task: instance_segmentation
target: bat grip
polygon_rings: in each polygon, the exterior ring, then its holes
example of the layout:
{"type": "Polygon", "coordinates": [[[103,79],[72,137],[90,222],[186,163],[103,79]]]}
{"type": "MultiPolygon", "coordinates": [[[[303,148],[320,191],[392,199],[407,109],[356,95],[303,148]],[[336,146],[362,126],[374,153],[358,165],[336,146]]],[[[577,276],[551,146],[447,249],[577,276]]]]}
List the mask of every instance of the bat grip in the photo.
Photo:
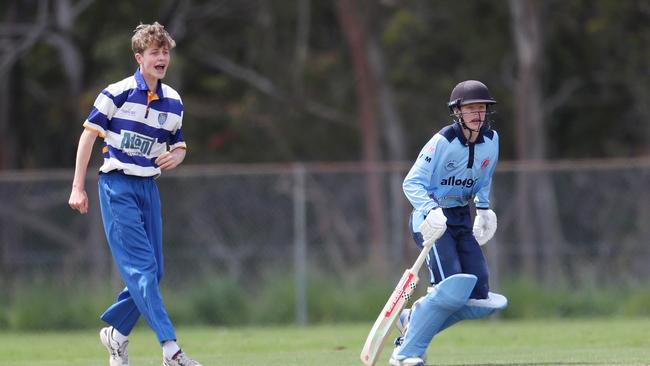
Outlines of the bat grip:
{"type": "Polygon", "coordinates": [[[416,273],[418,273],[420,268],[424,262],[429,253],[429,252],[435,243],[435,240],[428,240],[430,241],[425,241],[423,244],[423,248],[412,267],[411,268],[411,272],[416,273]]]}

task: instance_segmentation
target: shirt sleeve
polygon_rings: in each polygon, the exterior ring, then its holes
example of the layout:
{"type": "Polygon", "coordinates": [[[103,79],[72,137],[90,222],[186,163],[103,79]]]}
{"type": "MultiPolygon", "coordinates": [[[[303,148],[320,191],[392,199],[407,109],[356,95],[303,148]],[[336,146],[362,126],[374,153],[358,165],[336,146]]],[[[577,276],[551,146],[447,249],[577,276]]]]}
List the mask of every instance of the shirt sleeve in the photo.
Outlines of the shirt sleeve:
{"type": "Polygon", "coordinates": [[[493,156],[494,156],[493,161],[488,168],[489,170],[487,174],[488,179],[486,184],[478,191],[474,199],[475,204],[476,208],[481,209],[488,209],[490,206],[490,202],[489,198],[491,190],[492,180],[493,174],[496,167],[498,161],[499,149],[499,145],[498,136],[495,131],[495,141],[493,149],[494,149],[493,156]]]}
{"type": "Polygon", "coordinates": [[[186,143],[182,131],[182,124],[184,113],[182,102],[181,103],[179,99],[180,109],[180,117],[177,124],[176,128],[172,132],[169,138],[168,145],[169,143],[169,150],[173,150],[177,148],[186,148],[186,143]]]}
{"type": "Polygon", "coordinates": [[[84,123],[84,127],[88,128],[97,132],[100,136],[104,137],[109,127],[109,122],[115,113],[117,108],[114,102],[114,96],[106,89],[99,94],[94,103],[91,111],[88,117],[84,123]]]}
{"type": "Polygon", "coordinates": [[[438,205],[429,195],[429,190],[431,187],[432,178],[439,160],[440,153],[436,152],[442,145],[443,136],[437,133],[423,148],[415,162],[408,173],[403,183],[403,191],[415,210],[421,212],[425,217],[431,209],[438,207],[438,205]]]}
{"type": "Polygon", "coordinates": [[[475,202],[476,208],[481,209],[488,209],[490,205],[489,197],[491,188],[492,180],[491,174],[490,172],[490,177],[487,184],[479,190],[474,200],[475,202]]]}

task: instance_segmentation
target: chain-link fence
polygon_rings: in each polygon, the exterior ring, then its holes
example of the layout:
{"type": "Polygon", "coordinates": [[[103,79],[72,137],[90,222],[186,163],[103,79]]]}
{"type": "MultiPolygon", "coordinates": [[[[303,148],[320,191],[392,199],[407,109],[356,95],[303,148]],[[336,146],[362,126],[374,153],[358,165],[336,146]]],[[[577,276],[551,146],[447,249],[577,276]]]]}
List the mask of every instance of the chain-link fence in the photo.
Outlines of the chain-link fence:
{"type": "MultiPolygon", "coordinates": [[[[230,276],[244,285],[258,280],[271,271],[297,272],[299,279],[311,273],[328,273],[343,279],[358,268],[374,261],[390,275],[399,274],[415,257],[416,251],[407,228],[410,206],[401,191],[401,182],[411,163],[384,163],[369,167],[357,163],[331,164],[216,166],[187,166],[163,175],[158,181],[163,203],[166,275],[172,281],[184,281],[216,274],[230,276]],[[376,192],[372,198],[365,192],[376,192]]],[[[548,283],[590,280],[596,283],[642,282],[650,280],[650,195],[646,187],[650,179],[650,159],[627,160],[501,163],[494,177],[492,198],[499,220],[497,235],[485,248],[494,281],[524,275],[548,283]]],[[[96,191],[97,175],[87,178],[90,207],[88,215],[75,214],[67,205],[73,171],[0,172],[0,285],[9,287],[25,282],[38,275],[63,283],[72,283],[77,279],[105,281],[108,276],[118,282],[104,237],[96,191]]]]}

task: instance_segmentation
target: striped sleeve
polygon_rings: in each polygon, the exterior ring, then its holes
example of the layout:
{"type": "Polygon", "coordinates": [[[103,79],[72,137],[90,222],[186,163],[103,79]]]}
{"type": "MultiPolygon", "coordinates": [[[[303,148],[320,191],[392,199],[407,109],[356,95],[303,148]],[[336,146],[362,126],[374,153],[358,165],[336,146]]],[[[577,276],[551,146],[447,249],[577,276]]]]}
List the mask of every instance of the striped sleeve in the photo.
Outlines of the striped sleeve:
{"type": "Polygon", "coordinates": [[[106,132],[109,128],[108,122],[112,117],[117,109],[116,105],[114,104],[113,97],[107,90],[103,90],[98,96],[95,101],[92,109],[87,119],[84,123],[84,127],[97,131],[100,136],[105,136],[106,132]]]}
{"type": "Polygon", "coordinates": [[[174,91],[176,99],[174,104],[176,112],[180,117],[174,130],[172,130],[168,142],[171,150],[178,148],[186,148],[186,145],[182,131],[182,124],[184,112],[184,108],[181,100],[179,95],[174,91]]]}
{"type": "Polygon", "coordinates": [[[180,128],[170,135],[169,146],[170,144],[170,150],[172,150],[179,147],[186,148],[186,144],[183,137],[182,130],[181,128],[180,128]]]}

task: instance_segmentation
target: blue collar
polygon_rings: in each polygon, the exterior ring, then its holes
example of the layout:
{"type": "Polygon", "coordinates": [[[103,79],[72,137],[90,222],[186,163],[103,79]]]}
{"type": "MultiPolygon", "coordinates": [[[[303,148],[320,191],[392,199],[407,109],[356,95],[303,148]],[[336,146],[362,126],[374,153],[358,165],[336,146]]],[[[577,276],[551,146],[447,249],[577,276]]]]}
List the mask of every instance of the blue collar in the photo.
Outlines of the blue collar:
{"type": "MultiPolygon", "coordinates": [[[[456,136],[463,145],[467,145],[468,142],[462,131],[463,128],[460,123],[453,123],[452,127],[456,134],[456,136]]],[[[474,144],[483,143],[485,142],[484,137],[487,134],[491,138],[491,131],[484,124],[479,131],[478,136],[474,143],[474,144]]]]}
{"type": "MultiPolygon", "coordinates": [[[[146,83],[143,76],[140,71],[140,68],[138,67],[135,72],[134,77],[136,81],[137,86],[138,90],[149,91],[148,85],[146,83]]],[[[162,87],[162,83],[160,79],[157,82],[156,93],[158,97],[158,98],[162,99],[163,97],[162,87]]]]}

